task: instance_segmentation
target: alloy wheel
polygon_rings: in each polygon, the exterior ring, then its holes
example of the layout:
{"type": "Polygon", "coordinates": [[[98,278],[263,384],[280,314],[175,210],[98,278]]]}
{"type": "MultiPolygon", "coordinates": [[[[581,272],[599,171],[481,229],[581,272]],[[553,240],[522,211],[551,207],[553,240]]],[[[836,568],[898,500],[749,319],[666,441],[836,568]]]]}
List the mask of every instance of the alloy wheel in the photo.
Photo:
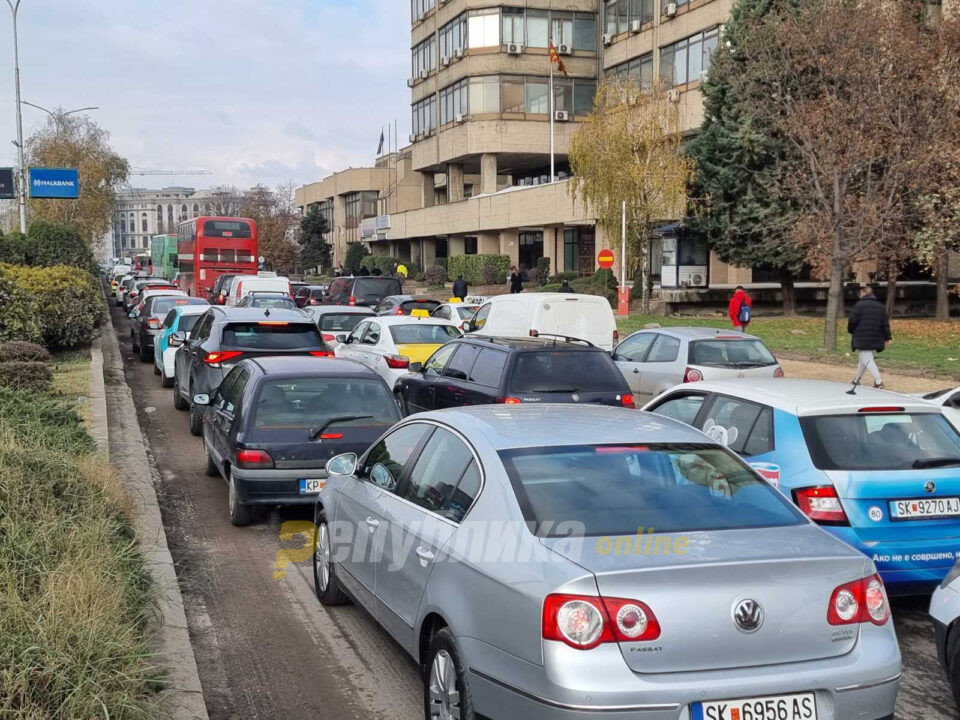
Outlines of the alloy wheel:
{"type": "Polygon", "coordinates": [[[326,592],[329,585],[330,577],[330,565],[331,557],[329,537],[326,523],[321,523],[318,527],[318,538],[317,549],[314,556],[314,560],[316,565],[318,583],[320,592],[326,592]]]}
{"type": "Polygon", "coordinates": [[[454,660],[447,651],[441,649],[435,656],[431,665],[429,684],[430,706],[430,717],[440,720],[460,720],[460,695],[457,689],[457,678],[454,660]]]}

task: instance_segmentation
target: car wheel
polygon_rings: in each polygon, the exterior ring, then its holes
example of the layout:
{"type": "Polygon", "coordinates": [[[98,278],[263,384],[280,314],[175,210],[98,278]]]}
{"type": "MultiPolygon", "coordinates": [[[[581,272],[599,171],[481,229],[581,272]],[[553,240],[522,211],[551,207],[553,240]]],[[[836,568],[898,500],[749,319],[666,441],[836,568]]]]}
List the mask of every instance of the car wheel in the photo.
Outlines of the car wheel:
{"type": "Polygon", "coordinates": [[[165,373],[162,369],[160,372],[161,378],[161,385],[165,388],[169,388],[173,386],[174,382],[174,378],[168,378],[165,373]]]}
{"type": "Polygon", "coordinates": [[[453,636],[446,627],[436,633],[432,639],[425,659],[424,670],[424,694],[425,718],[472,720],[476,718],[464,667],[460,659],[453,636]]]}
{"type": "Polygon", "coordinates": [[[141,337],[138,343],[138,348],[140,361],[144,363],[153,361],[153,348],[147,347],[141,337]]]}
{"type": "Polygon", "coordinates": [[[205,445],[205,457],[206,461],[205,474],[209,477],[217,477],[221,474],[218,466],[214,461],[209,450],[205,445]]]}
{"type": "Polygon", "coordinates": [[[132,350],[134,352],[140,352],[136,342],[136,338],[135,334],[131,330],[130,338],[132,350]]]}
{"type": "Polygon", "coordinates": [[[944,656],[946,674],[956,703],[960,706],[960,626],[955,623],[949,630],[944,656]]]}
{"type": "Polygon", "coordinates": [[[156,365],[155,359],[154,358],[153,368],[154,374],[158,376],[162,376],[162,372],[160,368],[156,365]]]}
{"type": "Polygon", "coordinates": [[[329,527],[325,516],[322,512],[315,523],[314,550],[315,548],[313,568],[314,572],[315,592],[322,605],[329,606],[335,606],[349,603],[349,598],[343,591],[338,580],[332,554],[329,527]]]}
{"type": "Polygon", "coordinates": [[[193,403],[192,404],[193,388],[191,388],[191,400],[189,403],[189,429],[191,434],[195,436],[201,436],[203,431],[203,414],[204,408],[193,403]]]}
{"type": "Polygon", "coordinates": [[[180,387],[175,375],[173,382],[173,401],[175,409],[182,411],[189,410],[189,404],[182,396],[180,387]]]}
{"type": "Polygon", "coordinates": [[[253,519],[253,512],[251,507],[239,501],[234,481],[232,476],[232,472],[228,471],[228,506],[230,523],[235,526],[240,527],[250,525],[253,519]]]}

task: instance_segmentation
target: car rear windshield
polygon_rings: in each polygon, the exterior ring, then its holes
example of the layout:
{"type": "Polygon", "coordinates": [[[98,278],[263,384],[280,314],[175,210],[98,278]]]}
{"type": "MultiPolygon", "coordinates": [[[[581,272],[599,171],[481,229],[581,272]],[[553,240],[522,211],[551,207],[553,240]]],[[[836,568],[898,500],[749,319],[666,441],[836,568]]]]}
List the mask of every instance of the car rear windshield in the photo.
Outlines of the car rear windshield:
{"type": "Polygon", "coordinates": [[[374,297],[380,298],[392,295],[397,295],[402,294],[402,290],[400,282],[396,279],[392,278],[376,278],[369,277],[365,278],[356,278],[353,290],[353,295],[357,297],[366,298],[374,297]]]}
{"type": "Polygon", "coordinates": [[[908,414],[860,413],[856,415],[813,416],[800,418],[800,422],[814,465],[821,470],[873,471],[914,469],[936,467],[960,466],[960,436],[941,414],[908,414]]]}
{"type": "Polygon", "coordinates": [[[328,313],[320,316],[319,321],[319,330],[335,333],[343,332],[348,333],[353,330],[366,315],[358,313],[328,313]]]}
{"type": "Polygon", "coordinates": [[[164,315],[172,308],[181,306],[198,305],[209,305],[206,301],[198,298],[180,297],[165,297],[159,298],[154,301],[152,312],[155,315],[164,315]]]}
{"type": "Polygon", "coordinates": [[[204,222],[202,234],[206,237],[217,238],[224,238],[247,239],[252,237],[251,227],[249,223],[240,221],[211,220],[204,222]]]}
{"type": "Polygon", "coordinates": [[[755,339],[731,340],[722,339],[696,340],[690,343],[688,364],[694,365],[718,367],[734,367],[739,369],[753,367],[763,367],[777,364],[775,357],[762,341],[755,339]]]}
{"type": "Polygon", "coordinates": [[[252,350],[297,350],[322,349],[324,344],[316,327],[312,324],[296,323],[272,324],[268,321],[247,323],[231,323],[224,327],[222,341],[223,347],[242,348],[252,350]]]}
{"type": "Polygon", "coordinates": [[[405,325],[396,325],[390,326],[390,332],[396,345],[419,344],[442,344],[459,336],[458,332],[454,327],[445,325],[434,325],[419,323],[413,323],[405,325]]]}
{"type": "Polygon", "coordinates": [[[479,306],[467,306],[459,305],[455,307],[458,313],[461,320],[468,320],[472,318],[479,306]]]}
{"type": "Polygon", "coordinates": [[[730,452],[707,444],[674,444],[666,445],[585,445],[520,449],[499,452],[526,520],[537,535],[549,537],[569,533],[572,522],[585,535],[633,535],[642,527],[653,533],[668,533],[797,525],[805,522],[791,503],[730,452]]]}
{"type": "Polygon", "coordinates": [[[402,302],[400,306],[405,314],[410,314],[415,310],[426,310],[428,314],[440,306],[439,302],[431,300],[412,300],[402,302]]]}
{"type": "Polygon", "coordinates": [[[556,349],[543,351],[523,352],[518,355],[510,383],[510,389],[512,393],[591,392],[628,392],[626,383],[618,368],[609,356],[601,351],[571,350],[556,349]]]}
{"type": "Polygon", "coordinates": [[[271,308],[294,309],[298,309],[295,303],[287,296],[280,295],[272,296],[265,296],[261,295],[252,297],[249,302],[249,306],[260,308],[271,308]]]}
{"type": "Polygon", "coordinates": [[[268,380],[261,386],[254,407],[253,426],[260,429],[305,429],[318,428],[331,421],[329,428],[352,426],[387,426],[399,421],[400,417],[396,402],[382,381],[371,379],[315,377],[268,380]]]}

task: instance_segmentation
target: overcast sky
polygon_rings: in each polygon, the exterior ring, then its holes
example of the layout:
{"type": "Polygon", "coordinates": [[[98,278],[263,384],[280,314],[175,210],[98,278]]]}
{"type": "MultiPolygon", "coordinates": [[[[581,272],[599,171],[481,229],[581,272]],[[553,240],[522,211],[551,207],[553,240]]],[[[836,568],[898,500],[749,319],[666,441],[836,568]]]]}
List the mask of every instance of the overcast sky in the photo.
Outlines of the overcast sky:
{"type": "MultiPolygon", "coordinates": [[[[404,0],[22,0],[19,19],[22,99],[51,108],[101,107],[90,115],[111,132],[113,147],[136,167],[155,169],[206,169],[216,172],[212,177],[131,177],[132,184],[147,187],[276,184],[291,180],[299,184],[316,180],[335,170],[372,163],[382,127],[398,119],[401,139],[409,135],[409,3],[404,0]]],[[[0,3],[0,122],[10,140],[16,137],[11,19],[5,3],[0,3]]],[[[24,106],[24,134],[42,125],[46,116],[41,111],[24,106]]],[[[2,160],[15,165],[15,147],[5,141],[2,160]]]]}

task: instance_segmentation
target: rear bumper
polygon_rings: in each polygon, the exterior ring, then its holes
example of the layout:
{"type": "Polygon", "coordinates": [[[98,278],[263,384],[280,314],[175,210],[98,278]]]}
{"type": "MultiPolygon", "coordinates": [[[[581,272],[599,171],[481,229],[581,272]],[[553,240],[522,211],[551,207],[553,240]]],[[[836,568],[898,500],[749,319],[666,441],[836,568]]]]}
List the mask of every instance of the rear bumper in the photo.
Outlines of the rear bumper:
{"type": "Polygon", "coordinates": [[[240,503],[251,505],[315,505],[318,494],[299,495],[299,479],[327,479],[327,472],[323,469],[271,470],[246,470],[232,467],[231,472],[240,503]]]}

